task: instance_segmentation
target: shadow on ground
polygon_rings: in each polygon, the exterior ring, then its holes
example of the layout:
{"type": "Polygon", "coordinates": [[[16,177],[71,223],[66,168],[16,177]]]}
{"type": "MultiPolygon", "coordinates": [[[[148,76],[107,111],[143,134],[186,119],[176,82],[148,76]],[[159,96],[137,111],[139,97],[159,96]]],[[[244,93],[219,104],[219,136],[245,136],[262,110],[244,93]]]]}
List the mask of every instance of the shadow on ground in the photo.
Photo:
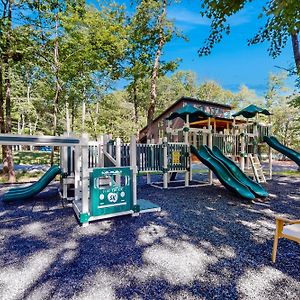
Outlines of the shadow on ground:
{"type": "Polygon", "coordinates": [[[0,299],[298,299],[300,292],[300,247],[295,243],[281,239],[278,250],[278,260],[275,265],[271,263],[271,256],[274,228],[274,216],[278,214],[286,217],[300,218],[300,178],[276,177],[273,181],[265,185],[271,196],[264,201],[247,202],[239,200],[219,185],[175,190],[159,190],[144,184],[145,178],[140,180],[139,197],[148,199],[162,206],[162,213],[146,214],[136,217],[124,217],[93,223],[85,228],[79,227],[71,207],[65,205],[58,199],[54,185],[34,199],[13,204],[0,203],[1,252],[0,257],[0,299]]]}

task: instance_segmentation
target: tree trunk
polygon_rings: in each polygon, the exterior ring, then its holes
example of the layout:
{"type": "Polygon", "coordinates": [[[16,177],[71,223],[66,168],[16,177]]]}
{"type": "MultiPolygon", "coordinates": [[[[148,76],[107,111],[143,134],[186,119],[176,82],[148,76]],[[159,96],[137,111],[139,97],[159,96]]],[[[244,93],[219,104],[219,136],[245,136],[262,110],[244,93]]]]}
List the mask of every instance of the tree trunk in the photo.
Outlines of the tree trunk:
{"type": "Polygon", "coordinates": [[[70,124],[69,109],[69,104],[67,101],[65,105],[66,113],[66,130],[68,135],[70,135],[71,130],[70,128],[70,124]]]}
{"type": "Polygon", "coordinates": [[[75,117],[75,108],[76,110],[75,106],[75,102],[73,98],[71,108],[71,129],[72,133],[74,131],[75,117]]]}
{"type": "MultiPolygon", "coordinates": [[[[12,27],[12,5],[11,1],[8,1],[7,16],[8,24],[7,30],[8,30],[6,46],[6,52],[3,59],[4,65],[4,71],[5,93],[5,114],[6,112],[5,121],[5,129],[6,133],[11,133],[12,128],[11,111],[11,94],[10,71],[8,54],[8,50],[10,50],[11,43],[10,38],[11,38],[10,34],[12,27]]],[[[5,155],[3,163],[3,171],[8,174],[8,181],[11,183],[16,182],[16,179],[14,169],[13,157],[12,150],[12,146],[5,146],[5,155]],[[7,165],[7,170],[6,168],[7,165]]]]}
{"type": "Polygon", "coordinates": [[[292,41],[292,45],[293,49],[295,63],[298,76],[300,76],[300,51],[299,47],[298,32],[296,32],[291,34],[292,41]]]}
{"type": "MultiPolygon", "coordinates": [[[[53,116],[53,136],[56,136],[57,132],[57,120],[58,108],[59,98],[60,90],[60,86],[58,81],[56,81],[56,90],[54,99],[53,116]]],[[[51,167],[54,163],[54,147],[52,147],[51,154],[51,162],[50,160],[51,167]]]]}
{"type": "Polygon", "coordinates": [[[164,26],[164,20],[166,16],[167,1],[163,0],[162,7],[162,12],[160,16],[158,21],[159,31],[160,32],[159,37],[158,45],[155,56],[154,61],[152,72],[151,80],[150,93],[150,103],[148,108],[147,121],[148,130],[147,131],[147,137],[151,139],[152,135],[153,128],[152,128],[155,110],[157,99],[157,81],[159,68],[159,64],[162,51],[162,49],[165,43],[164,26]]]}
{"type": "MultiPolygon", "coordinates": [[[[53,136],[56,136],[57,132],[57,116],[58,112],[59,98],[61,90],[61,88],[59,76],[59,53],[58,32],[59,22],[58,15],[58,11],[56,15],[55,29],[55,33],[54,52],[53,51],[54,58],[55,81],[55,94],[53,102],[53,136]]],[[[52,147],[51,156],[51,165],[55,164],[54,163],[54,147],[52,147]]]]}
{"type": "MultiPolygon", "coordinates": [[[[5,100],[3,92],[4,91],[3,84],[3,77],[2,60],[0,63],[0,131],[1,133],[5,133],[5,128],[4,111],[4,102],[5,100]]],[[[2,161],[4,160],[5,146],[2,146],[2,161]]]]}
{"type": "Polygon", "coordinates": [[[86,132],[85,131],[85,127],[86,115],[86,108],[85,101],[83,101],[82,104],[82,133],[86,132]]]}
{"type": "MultiPolygon", "coordinates": [[[[6,56],[5,61],[4,70],[5,70],[4,74],[5,80],[5,109],[6,113],[5,124],[6,125],[5,129],[6,133],[11,133],[12,128],[11,111],[11,86],[10,82],[9,69],[8,59],[6,56]]],[[[14,169],[13,157],[12,150],[12,146],[6,146],[5,149],[5,157],[3,163],[3,171],[8,174],[8,181],[11,183],[16,182],[16,179],[14,169]]]]}
{"type": "Polygon", "coordinates": [[[138,100],[137,93],[136,80],[133,85],[133,95],[134,111],[134,119],[137,126],[138,126],[139,117],[138,114],[138,100]]]}

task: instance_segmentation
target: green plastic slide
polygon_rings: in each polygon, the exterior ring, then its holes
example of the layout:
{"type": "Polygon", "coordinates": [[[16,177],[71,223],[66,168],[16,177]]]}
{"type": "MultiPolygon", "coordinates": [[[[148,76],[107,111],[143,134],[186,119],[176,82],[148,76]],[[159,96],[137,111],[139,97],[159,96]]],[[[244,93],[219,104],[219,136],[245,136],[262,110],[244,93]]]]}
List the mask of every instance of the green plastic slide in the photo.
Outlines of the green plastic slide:
{"type": "Polygon", "coordinates": [[[212,154],[207,146],[201,146],[198,151],[194,146],[191,146],[191,153],[195,155],[198,159],[214,172],[216,176],[224,186],[238,196],[251,200],[255,199],[255,195],[251,192],[247,186],[242,183],[234,176],[232,174],[222,162],[216,157],[212,154]]]}
{"type": "Polygon", "coordinates": [[[24,200],[30,198],[31,198],[39,193],[46,188],[46,186],[57,176],[55,175],[61,174],[61,170],[58,166],[54,165],[36,182],[31,185],[25,187],[15,188],[10,189],[10,190],[3,195],[3,201],[9,202],[7,201],[24,200]]]}
{"type": "Polygon", "coordinates": [[[298,164],[298,165],[300,169],[300,153],[292,149],[287,147],[280,143],[276,137],[272,136],[268,137],[269,136],[264,136],[264,141],[271,147],[280,152],[298,164]]]}
{"type": "Polygon", "coordinates": [[[236,165],[234,161],[225,156],[222,152],[218,147],[214,146],[212,150],[212,152],[218,159],[224,163],[224,164],[238,180],[248,187],[257,197],[264,198],[268,196],[268,194],[264,188],[259,184],[251,179],[236,165]]]}

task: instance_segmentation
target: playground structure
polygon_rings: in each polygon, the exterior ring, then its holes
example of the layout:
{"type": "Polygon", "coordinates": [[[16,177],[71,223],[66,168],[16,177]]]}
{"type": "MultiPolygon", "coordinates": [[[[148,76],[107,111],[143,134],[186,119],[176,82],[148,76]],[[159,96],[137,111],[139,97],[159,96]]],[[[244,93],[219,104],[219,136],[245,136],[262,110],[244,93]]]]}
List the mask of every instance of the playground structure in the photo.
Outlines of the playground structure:
{"type": "Polygon", "coordinates": [[[114,158],[107,155],[116,165],[113,167],[105,167],[103,145],[101,142],[89,141],[88,135],[84,134],[79,138],[65,135],[60,137],[44,136],[16,135],[0,134],[0,145],[23,145],[36,146],[40,145],[60,147],[60,167],[56,166],[51,167],[38,182],[26,187],[10,189],[3,197],[3,201],[23,200],[32,197],[43,190],[59,173],[61,176],[61,188],[63,198],[73,200],[73,208],[81,224],[87,224],[91,221],[106,218],[129,214],[134,215],[145,212],[155,211],[159,211],[161,208],[146,200],[137,200],[137,195],[136,176],[137,172],[135,154],[134,137],[131,144],[126,146],[132,147],[132,149],[126,149],[132,154],[126,161],[126,166],[122,167],[119,154],[114,158]],[[73,197],[68,196],[73,190],[73,197]]]}
{"type": "MultiPolygon", "coordinates": [[[[191,127],[194,123],[195,117],[198,113],[190,108],[187,107],[178,114],[177,112],[172,114],[167,120],[166,134],[169,141],[185,142],[186,144],[193,145],[197,150],[202,146],[208,146],[211,150],[214,145],[219,148],[221,152],[239,164],[242,171],[253,177],[259,182],[265,182],[266,180],[264,173],[268,173],[268,179],[272,179],[272,148],[268,147],[268,170],[263,171],[258,156],[261,147],[265,145],[264,136],[272,136],[272,127],[270,114],[268,113],[269,118],[267,123],[259,123],[257,117],[258,112],[254,114],[256,120],[250,120],[247,118],[246,122],[237,122],[236,118],[233,119],[231,128],[224,129],[224,131],[217,132],[216,127],[211,125],[211,116],[207,114],[206,116],[208,127],[199,128],[191,127]],[[180,117],[184,120],[184,124],[182,128],[172,129],[172,122],[175,118],[172,116],[180,117]]],[[[209,182],[211,183],[211,173],[209,182]]]]}
{"type": "MultiPolygon", "coordinates": [[[[32,197],[44,189],[57,175],[61,175],[61,184],[62,198],[72,201],[74,210],[81,224],[87,224],[91,221],[125,215],[137,215],[144,212],[159,211],[160,207],[146,200],[137,198],[137,174],[147,175],[147,183],[151,185],[151,174],[162,174],[163,180],[161,188],[170,188],[170,181],[174,182],[177,173],[184,173],[184,181],[175,188],[212,184],[212,171],[223,185],[239,197],[252,200],[256,197],[265,197],[269,195],[259,183],[265,178],[258,157],[259,148],[266,140],[269,145],[268,152],[269,156],[268,176],[272,178],[272,146],[277,149],[284,147],[272,137],[272,131],[270,115],[268,124],[262,124],[258,122],[256,113],[254,122],[237,123],[234,117],[232,128],[226,129],[222,132],[217,132],[210,124],[210,115],[187,107],[177,113],[176,117],[185,118],[184,127],[175,130],[171,128],[172,114],[168,119],[168,124],[165,137],[156,142],[148,140],[146,144],[136,142],[136,137],[132,137],[130,143],[123,143],[119,137],[113,140],[111,135],[100,135],[96,141],[90,141],[88,135],[84,134],[80,137],[74,137],[67,134],[59,137],[45,136],[10,135],[0,134],[0,145],[60,146],[60,167],[51,167],[48,171],[39,181],[28,187],[11,189],[3,197],[4,201],[20,200],[32,197]],[[193,162],[196,157],[208,167],[208,182],[193,183],[193,162]],[[208,128],[190,128],[190,118],[194,118],[198,114],[208,118],[208,128]],[[250,171],[250,163],[252,167],[252,176],[258,183],[250,179],[245,173],[250,171]]],[[[285,147],[284,150],[298,163],[299,153],[285,147]]]]}

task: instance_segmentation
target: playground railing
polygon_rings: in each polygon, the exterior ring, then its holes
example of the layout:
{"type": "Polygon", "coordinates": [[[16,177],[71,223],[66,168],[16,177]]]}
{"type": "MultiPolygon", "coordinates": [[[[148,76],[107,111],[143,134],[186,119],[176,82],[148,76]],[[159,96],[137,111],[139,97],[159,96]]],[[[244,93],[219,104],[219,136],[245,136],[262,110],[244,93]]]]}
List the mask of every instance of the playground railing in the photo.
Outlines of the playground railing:
{"type": "Polygon", "coordinates": [[[263,141],[264,136],[270,136],[271,134],[271,126],[269,125],[263,125],[259,124],[257,127],[258,138],[258,142],[261,143],[264,141],[264,139],[263,141]]]}
{"type": "Polygon", "coordinates": [[[163,148],[162,144],[137,144],[137,163],[138,171],[141,172],[151,172],[162,171],[163,167],[163,148]]]}
{"type": "Polygon", "coordinates": [[[239,152],[240,137],[239,135],[235,135],[218,133],[214,133],[212,136],[212,146],[216,146],[226,155],[232,155],[234,156],[238,154],[239,152]]]}
{"type": "Polygon", "coordinates": [[[94,168],[99,166],[99,146],[98,142],[93,141],[89,141],[88,146],[88,167],[90,168],[94,168]]]}
{"type": "Polygon", "coordinates": [[[124,144],[121,144],[121,166],[130,166],[130,144],[126,143],[122,143],[124,144]]]}
{"type": "Polygon", "coordinates": [[[184,143],[168,143],[168,171],[184,171],[188,168],[189,150],[189,146],[184,143]]]}

